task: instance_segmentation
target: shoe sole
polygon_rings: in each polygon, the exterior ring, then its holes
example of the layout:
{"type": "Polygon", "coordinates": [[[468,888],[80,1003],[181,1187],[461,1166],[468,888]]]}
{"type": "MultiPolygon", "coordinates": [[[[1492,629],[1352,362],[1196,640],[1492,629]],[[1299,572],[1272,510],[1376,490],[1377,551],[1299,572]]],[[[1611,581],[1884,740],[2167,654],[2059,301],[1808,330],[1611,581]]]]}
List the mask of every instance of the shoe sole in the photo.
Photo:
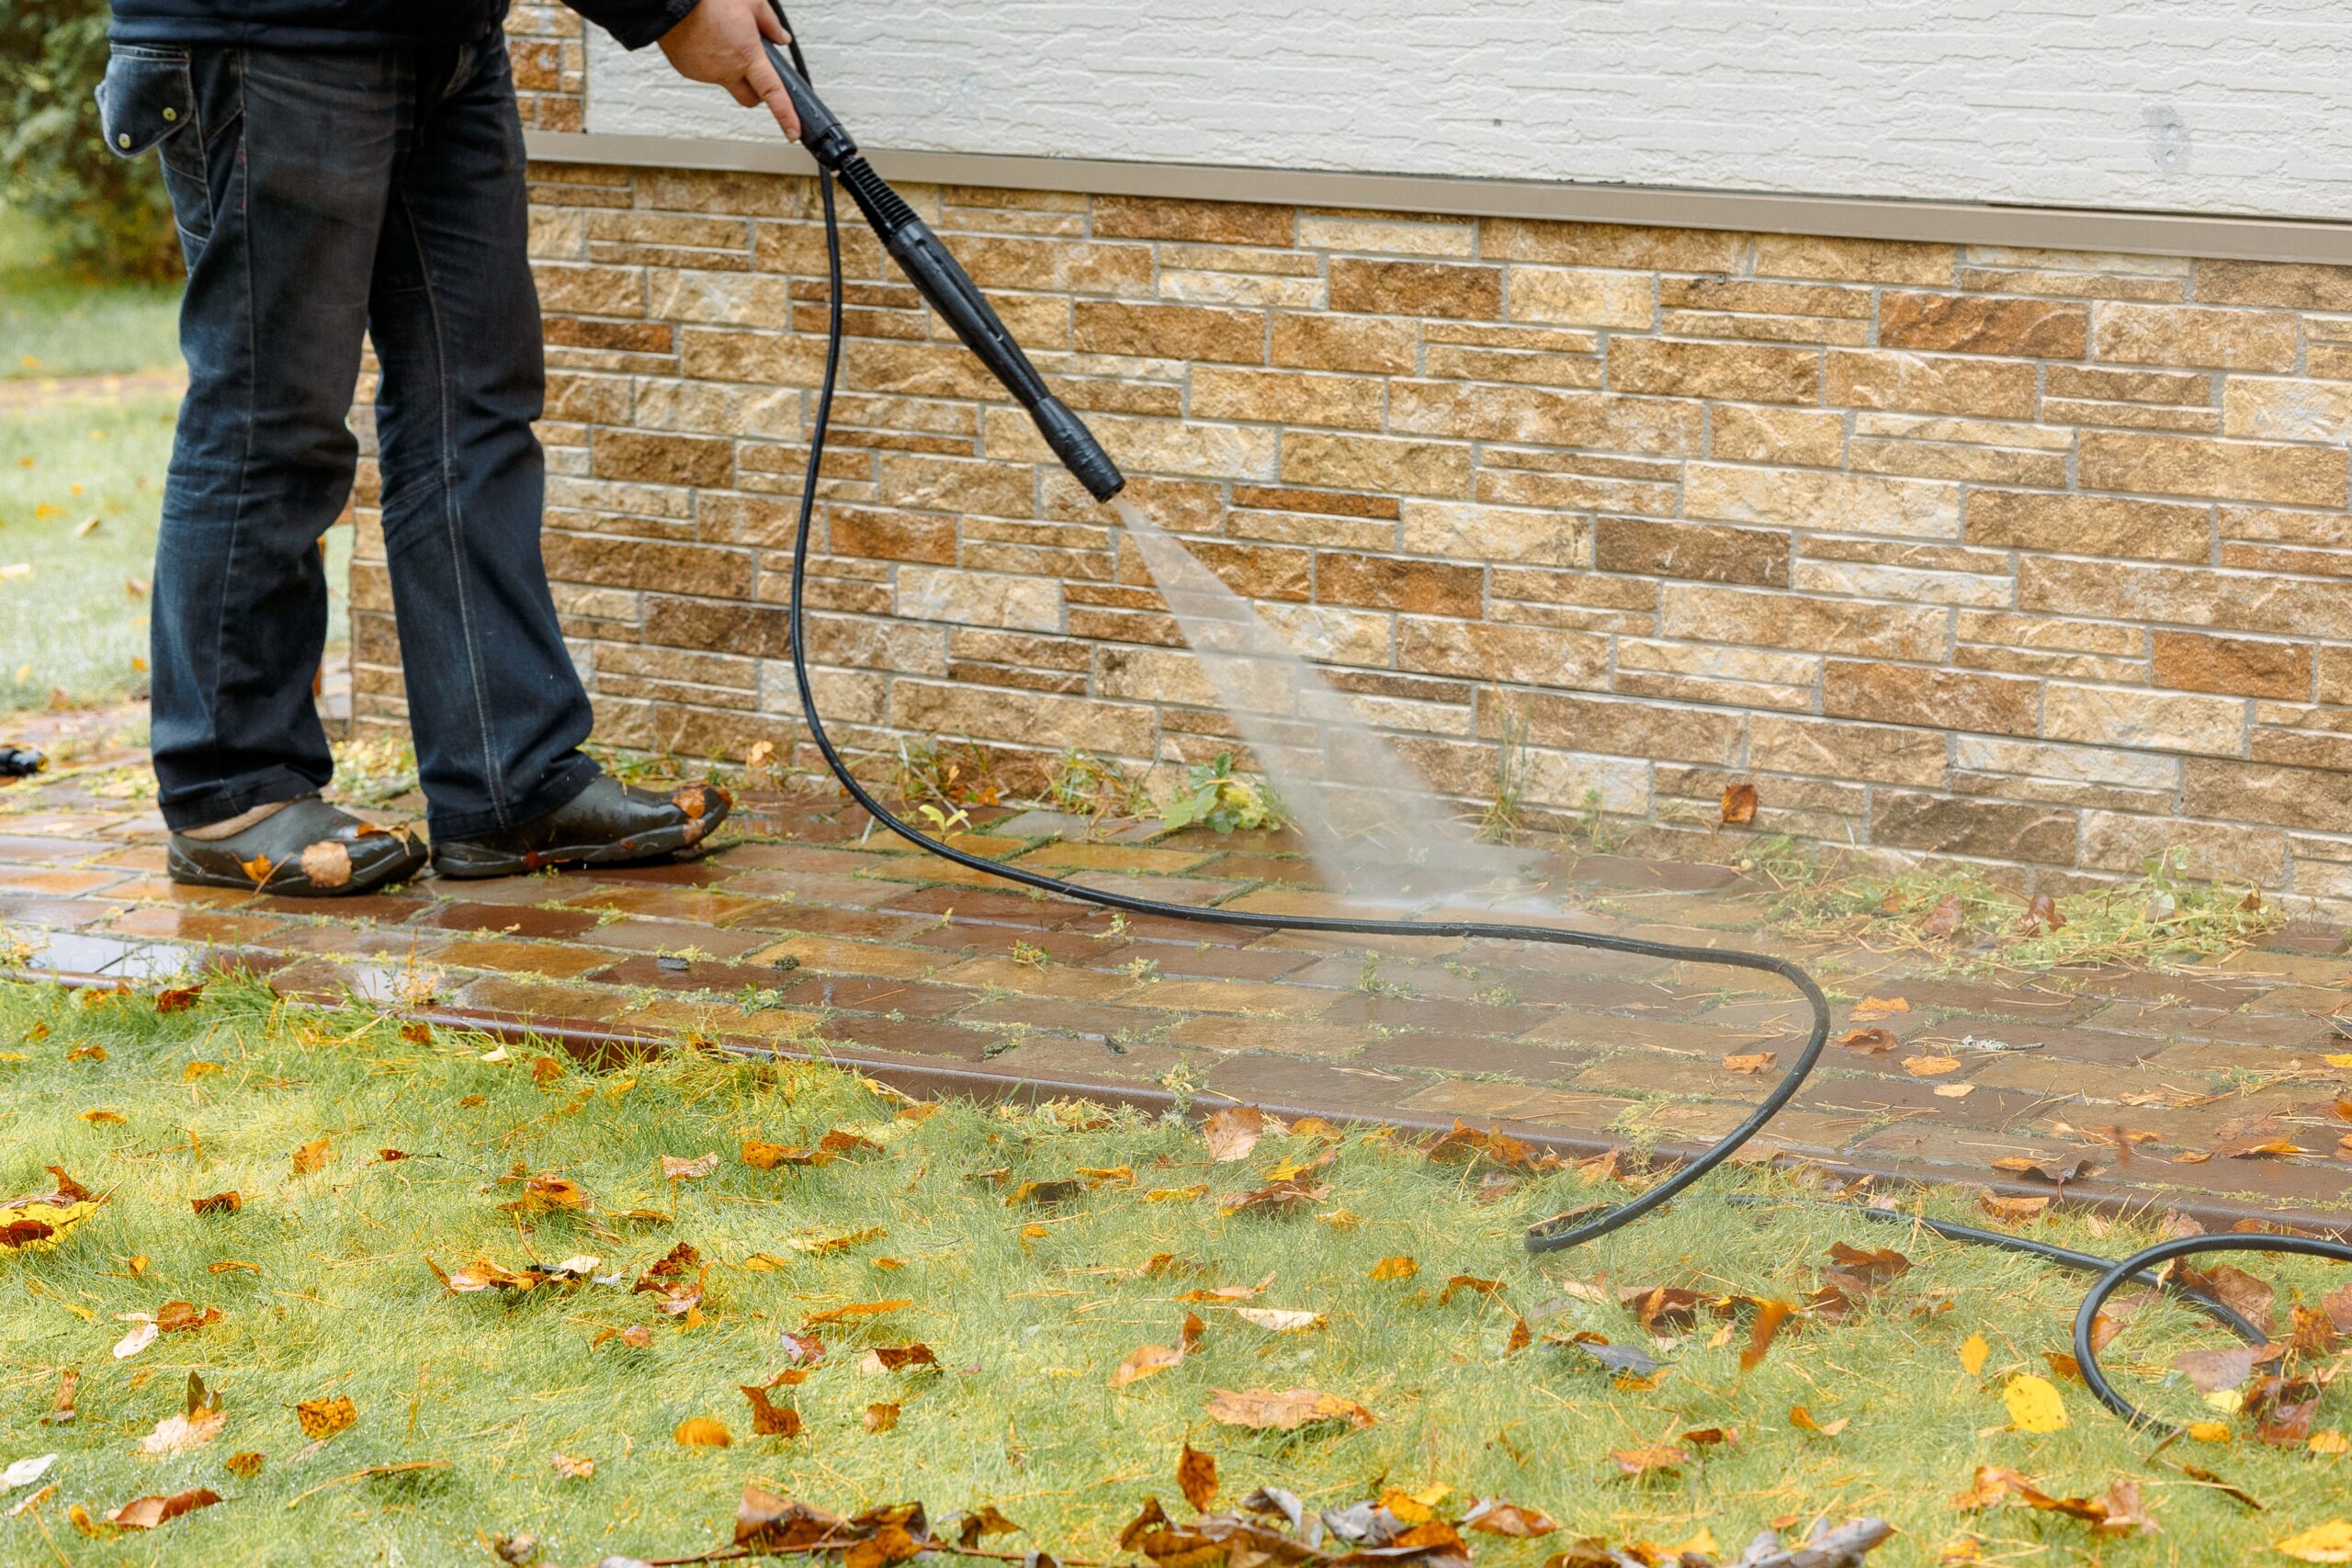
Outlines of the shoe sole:
{"type": "Polygon", "coordinates": [[[489,854],[461,858],[458,854],[435,852],[431,859],[436,875],[459,880],[525,874],[545,870],[639,863],[665,858],[704,842],[729,814],[729,807],[719,807],[709,812],[707,821],[690,839],[687,823],[636,835],[610,843],[531,852],[522,855],[489,854]]]}
{"type": "Polygon", "coordinates": [[[320,887],[300,873],[281,880],[274,870],[271,877],[258,884],[243,874],[234,875],[209,871],[182,856],[175,848],[167,852],[166,878],[175,885],[230,888],[277,897],[328,898],[356,897],[373,893],[389,885],[413,879],[425,866],[428,855],[421,849],[404,863],[394,863],[394,868],[381,875],[364,879],[356,874],[351,884],[337,887],[320,887]]]}

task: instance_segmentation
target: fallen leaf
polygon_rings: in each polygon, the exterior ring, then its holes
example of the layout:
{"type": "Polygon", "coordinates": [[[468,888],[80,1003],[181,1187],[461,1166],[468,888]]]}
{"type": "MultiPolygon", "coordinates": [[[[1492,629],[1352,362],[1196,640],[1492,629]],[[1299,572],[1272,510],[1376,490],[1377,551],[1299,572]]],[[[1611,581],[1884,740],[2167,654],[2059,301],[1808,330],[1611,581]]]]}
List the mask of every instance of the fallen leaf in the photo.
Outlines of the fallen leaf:
{"type": "Polygon", "coordinates": [[[1217,1491],[1217,1466],[1214,1457],[1195,1450],[1187,1442],[1182,1449],[1177,1468],[1178,1483],[1184,1496],[1196,1512],[1204,1512],[1217,1491]]]}
{"type": "Polygon", "coordinates": [[[1304,1387],[1279,1391],[1254,1388],[1241,1391],[1214,1389],[1205,1407],[1211,1418],[1222,1424],[1257,1429],[1294,1430],[1303,1426],[1329,1421],[1343,1421],[1355,1429],[1366,1429],[1375,1423],[1372,1413],[1357,1403],[1304,1387]]]}
{"type": "Polygon", "coordinates": [[[15,1461],[0,1472],[0,1494],[37,1483],[57,1460],[58,1454],[51,1453],[15,1461]]]}
{"type": "Polygon", "coordinates": [[[1799,1429],[1815,1432],[1825,1437],[1834,1438],[1843,1431],[1849,1422],[1850,1417],[1838,1417],[1826,1423],[1818,1421],[1804,1404],[1799,1404],[1792,1406],[1788,1416],[1791,1425],[1799,1429]]]}
{"type": "Polygon", "coordinates": [[[722,1423],[708,1416],[694,1416],[682,1421],[673,1432],[674,1439],[679,1445],[695,1447],[726,1448],[732,1445],[731,1434],[722,1423]]]}
{"type": "Polygon", "coordinates": [[[1740,826],[1752,823],[1758,808],[1758,793],[1754,784],[1744,783],[1724,787],[1721,796],[1721,822],[1725,825],[1740,826]]]}
{"type": "Polygon", "coordinates": [[[553,1173],[541,1173],[522,1178],[523,1196],[499,1206],[503,1210],[523,1213],[532,1213],[584,1211],[592,1205],[589,1196],[577,1181],[553,1173]]]}
{"type": "Polygon", "coordinates": [[[1850,1030],[1838,1039],[1836,1043],[1843,1048],[1867,1055],[1883,1055],[1893,1052],[1900,1043],[1898,1038],[1887,1029],[1873,1026],[1850,1030]]]}
{"type": "Polygon", "coordinates": [[[1740,1358],[1740,1370],[1744,1374],[1761,1362],[1785,1325],[1798,1315],[1794,1303],[1776,1299],[1750,1298],[1756,1308],[1748,1342],[1740,1358]]]}
{"type": "Polygon", "coordinates": [[[1907,1075],[1915,1077],[1928,1077],[1939,1076],[1957,1070],[1961,1064],[1957,1058],[1949,1055],[1931,1055],[1905,1058],[1901,1065],[1907,1075]]]}
{"type": "Polygon", "coordinates": [[[594,1475],[596,1467],[594,1459],[571,1456],[557,1450],[550,1454],[551,1466],[558,1477],[564,1480],[586,1480],[594,1475]]]}
{"type": "Polygon", "coordinates": [[[2299,1561],[2316,1563],[2352,1563],[2352,1523],[2340,1518],[2331,1520],[2275,1543],[2275,1551],[2299,1561]]]}
{"type": "Polygon", "coordinates": [[[1771,1068],[1777,1061],[1777,1054],[1772,1052],[1728,1055],[1721,1060],[1724,1068],[1737,1074],[1758,1075],[1771,1068]]]}
{"type": "Polygon", "coordinates": [[[2049,1208],[2052,1200],[2047,1196],[2010,1197],[1985,1192],[1980,1199],[1980,1205],[1988,1214],[2000,1219],[2030,1223],[2040,1218],[2049,1208]]]}
{"type": "Polygon", "coordinates": [[[862,1371],[872,1374],[900,1371],[910,1368],[937,1367],[939,1363],[933,1352],[927,1345],[917,1343],[899,1347],[876,1347],[868,1349],[859,1364],[862,1371]]]}
{"type": "Polygon", "coordinates": [[[227,1419],[218,1394],[209,1394],[198,1374],[190,1371],[183,1410],[158,1422],[153,1430],[140,1444],[136,1452],[142,1459],[159,1459],[188,1452],[209,1444],[218,1437],[227,1419]]]}
{"type": "Polygon", "coordinates": [[[2187,1375],[2200,1393],[2211,1393],[2239,1388],[2251,1377],[2257,1359],[2263,1355],[2264,1346],[2246,1345],[2211,1350],[2183,1352],[2172,1357],[2170,1366],[2187,1375]]]}
{"type": "Polygon", "coordinates": [[[204,987],[201,984],[185,987],[168,987],[159,991],[155,998],[155,1010],[159,1013],[170,1013],[187,1010],[195,1006],[201,998],[204,987]]]}
{"type": "Polygon", "coordinates": [[[1301,1207],[1318,1202],[1329,1197],[1331,1190],[1328,1184],[1311,1184],[1295,1180],[1274,1181],[1257,1190],[1227,1200],[1220,1205],[1220,1213],[1228,1216],[1243,1213],[1261,1210],[1276,1213],[1288,1213],[1301,1207]]]}
{"type": "MultiPolygon", "coordinates": [[[[803,1428],[802,1417],[795,1407],[788,1405],[779,1407],[772,1403],[765,1385],[739,1385],[741,1391],[752,1406],[754,1435],[790,1438],[799,1435],[803,1428]]],[[[681,1427],[678,1441],[691,1441],[684,1434],[684,1428],[681,1427]]]]}
{"type": "Polygon", "coordinates": [[[802,1325],[804,1330],[828,1324],[881,1315],[901,1310],[913,1304],[912,1299],[895,1299],[882,1301],[850,1303],[812,1315],[805,1319],[802,1325]]]}
{"type": "Polygon", "coordinates": [[[2013,1375],[2003,1389],[2003,1397],[2016,1429],[2037,1434],[2052,1432],[2064,1428],[2069,1423],[2060,1391],[2045,1379],[2030,1374],[2013,1375]]]}
{"type": "Polygon", "coordinates": [[[2058,909],[2054,899],[2050,894],[2043,892],[2033,895],[2019,923],[2018,933],[2028,937],[2041,931],[2053,932],[2062,929],[2069,922],[2058,909]]]}
{"type": "Polygon", "coordinates": [[[221,1501],[218,1495],[207,1488],[198,1487],[166,1496],[157,1495],[141,1496],[109,1512],[107,1518],[124,1529],[151,1529],[191,1511],[214,1505],[221,1501]]]}
{"type": "Polygon", "coordinates": [[[1637,1478],[1655,1471],[1671,1472],[1689,1461],[1688,1451],[1673,1445],[1661,1443],[1623,1450],[1611,1450],[1611,1457],[1623,1475],[1637,1478]]]}
{"type": "Polygon", "coordinates": [[[1228,1163],[1245,1159],[1266,1134],[1266,1120],[1261,1111],[1253,1106],[1232,1105],[1221,1109],[1204,1119],[1203,1131],[1214,1162],[1228,1163]]]}
{"type": "Polygon", "coordinates": [[[2035,1158],[2020,1155],[1996,1158],[1991,1163],[1993,1168],[2012,1174],[2036,1176],[2061,1185],[2097,1173],[2097,1168],[2082,1157],[2035,1158]]]}
{"type": "Polygon", "coordinates": [[[1481,1499],[1467,1511],[1462,1520],[1464,1528],[1516,1539],[1526,1539],[1552,1533],[1559,1528],[1555,1521],[1539,1510],[1525,1508],[1499,1497],[1481,1499]]]}
{"type": "Polygon", "coordinates": [[[1326,1320],[1323,1314],[1308,1311],[1247,1307],[1230,1308],[1234,1315],[1270,1332],[1289,1333],[1318,1329],[1325,1326],[1326,1320]]]}
{"type": "Polygon", "coordinates": [[[348,1396],[337,1395],[300,1402],[295,1407],[302,1436],[315,1441],[331,1438],[353,1425],[356,1417],[356,1404],[348,1396]]]}
{"type": "Polygon", "coordinates": [[[312,1174],[323,1168],[334,1157],[329,1140],[322,1136],[296,1148],[291,1156],[293,1174],[299,1177],[312,1174]]]}
{"type": "Polygon", "coordinates": [[[1933,908],[1924,921],[1921,930],[1922,935],[1931,939],[1939,939],[1955,935],[1965,922],[1965,909],[1959,896],[1955,893],[1946,895],[1933,908]]]}
{"type": "Polygon", "coordinates": [[[893,1430],[898,1423],[902,1407],[897,1403],[876,1402],[867,1404],[863,1418],[863,1424],[868,1434],[879,1434],[893,1430]]]}
{"type": "Polygon", "coordinates": [[[254,1451],[242,1451],[232,1455],[223,1461],[223,1468],[231,1474],[242,1480],[250,1480],[263,1472],[266,1462],[265,1455],[254,1451]]]}
{"type": "Polygon", "coordinates": [[[117,1359],[127,1359],[139,1354],[153,1344],[162,1333],[159,1325],[151,1318],[136,1323],[113,1347],[113,1357],[117,1359]]]}
{"type": "Polygon", "coordinates": [[[1503,1290],[1503,1281],[1465,1275],[1456,1275],[1449,1279],[1438,1297],[1438,1305],[1447,1305],[1458,1293],[1467,1292],[1486,1296],[1494,1296],[1503,1290]]]}
{"type": "Polygon", "coordinates": [[[1911,1011],[1907,998],[1902,997],[1885,998],[1866,995],[1863,999],[1856,1004],[1849,1014],[1849,1021],[1856,1023],[1865,1023],[1885,1017],[1911,1011]]]}
{"type": "Polygon", "coordinates": [[[1973,1333],[1958,1348],[1958,1355],[1965,1371],[1972,1377],[1980,1375],[1989,1355],[1989,1345],[1981,1334],[1973,1333]]]}
{"type": "Polygon", "coordinates": [[[51,1408],[39,1418],[40,1424],[52,1426],[70,1424],[78,1418],[76,1402],[80,1374],[78,1368],[68,1367],[61,1372],[60,1385],[53,1398],[51,1408]]]}
{"type": "Polygon", "coordinates": [[[1408,1256],[1399,1255],[1385,1258],[1377,1262],[1368,1273],[1368,1279],[1378,1281],[1410,1279],[1419,1273],[1419,1265],[1415,1259],[1408,1256]]]}

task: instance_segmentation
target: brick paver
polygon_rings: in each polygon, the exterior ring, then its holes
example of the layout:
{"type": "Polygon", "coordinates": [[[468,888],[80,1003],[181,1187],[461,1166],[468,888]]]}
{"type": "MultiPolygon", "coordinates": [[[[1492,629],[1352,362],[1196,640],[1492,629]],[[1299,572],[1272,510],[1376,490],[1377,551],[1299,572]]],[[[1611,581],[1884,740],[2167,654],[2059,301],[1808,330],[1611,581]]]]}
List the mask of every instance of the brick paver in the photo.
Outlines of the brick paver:
{"type": "MultiPolygon", "coordinates": [[[[307,901],[173,886],[161,876],[163,828],[118,766],[0,789],[0,939],[25,968],[145,984],[193,965],[241,963],[296,998],[366,998],[435,1016],[531,1020],[586,1051],[615,1036],[830,1055],[935,1087],[988,1093],[1023,1081],[1156,1105],[1175,1093],[1419,1124],[1473,1121],[1581,1150],[1631,1141],[1684,1149],[1730,1128],[1773,1080],[1727,1068],[1724,1056],[1798,1048],[1805,1010],[1770,976],[1578,949],[1432,938],[1367,941],[1130,919],[981,878],[907,849],[831,790],[747,795],[719,851],[689,863],[413,887],[357,900],[307,901]]],[[[2352,1050],[2352,964],[2342,930],[2305,925],[2182,975],[2093,969],[1959,980],[1872,953],[1797,947],[1768,928],[1764,893],[1728,867],[1554,851],[1526,919],[1786,953],[1814,965],[1845,1016],[1862,996],[1905,997],[1912,1010],[1881,1021],[1901,1045],[1874,1056],[1836,1047],[1757,1151],[2015,1192],[2052,1188],[1994,1169],[1996,1158],[2088,1156],[2101,1170],[2071,1191],[2119,1203],[2181,1208],[2218,1224],[2263,1216],[2352,1224],[2352,1166],[2338,1156],[2352,1072],[2327,1058],[2352,1050]],[[2256,1128],[2310,1154],[2240,1158],[2215,1151],[2256,1128]],[[1923,1078],[1904,1063],[1939,1054],[1960,1065],[1923,1078]]],[[[1131,824],[1088,842],[1049,813],[984,813],[993,853],[1091,879],[1261,912],[1336,908],[1290,844],[1272,835],[1154,834],[1131,824]]]]}

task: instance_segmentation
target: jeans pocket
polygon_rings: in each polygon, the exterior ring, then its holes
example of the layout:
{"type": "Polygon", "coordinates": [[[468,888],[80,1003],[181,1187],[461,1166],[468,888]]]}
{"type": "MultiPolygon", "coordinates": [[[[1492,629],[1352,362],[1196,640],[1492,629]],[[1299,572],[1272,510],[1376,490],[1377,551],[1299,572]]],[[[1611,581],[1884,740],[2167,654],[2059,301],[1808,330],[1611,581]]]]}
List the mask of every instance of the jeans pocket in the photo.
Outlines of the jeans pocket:
{"type": "Polygon", "coordinates": [[[96,92],[105,140],[109,151],[125,159],[138,158],[187,130],[196,120],[196,101],[189,58],[185,52],[116,47],[96,92]]]}
{"type": "Polygon", "coordinates": [[[130,160],[155,151],[176,222],[185,262],[192,268],[212,228],[214,204],[202,111],[197,93],[192,57],[187,51],[116,45],[96,92],[104,139],[110,152],[130,160]]]}

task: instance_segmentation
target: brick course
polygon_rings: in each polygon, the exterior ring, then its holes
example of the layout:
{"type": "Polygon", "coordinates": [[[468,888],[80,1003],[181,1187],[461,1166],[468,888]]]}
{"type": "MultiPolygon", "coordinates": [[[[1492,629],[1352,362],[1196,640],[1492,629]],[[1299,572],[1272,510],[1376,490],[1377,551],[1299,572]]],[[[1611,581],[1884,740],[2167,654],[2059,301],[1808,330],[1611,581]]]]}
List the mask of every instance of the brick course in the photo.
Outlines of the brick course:
{"type": "MultiPolygon", "coordinates": [[[[2167,841],[2189,844],[2205,866],[2352,909],[2351,269],[918,186],[904,192],[962,254],[1048,376],[1135,477],[1131,494],[1328,660],[1459,795],[1488,789],[1506,730],[1526,737],[1530,803],[1562,818],[1597,798],[1659,835],[1712,829],[1711,791],[1735,778],[1758,784],[1758,828],[1844,844],[1974,855],[2057,888],[2130,873],[2167,841]]],[[[804,739],[779,623],[827,306],[812,186],[786,176],[537,166],[534,240],[550,349],[548,561],[606,739],[711,756],[804,739]]],[[[1016,751],[1079,744],[1135,764],[1175,765],[1230,747],[1136,553],[1048,457],[1028,423],[854,228],[847,234],[849,343],[812,546],[820,698],[851,744],[941,729],[1016,751]]],[[[578,30],[564,11],[523,9],[509,22],[534,125],[577,121],[578,30]]],[[[402,713],[379,547],[369,528],[355,573],[357,713],[388,723],[402,713]]]]}

